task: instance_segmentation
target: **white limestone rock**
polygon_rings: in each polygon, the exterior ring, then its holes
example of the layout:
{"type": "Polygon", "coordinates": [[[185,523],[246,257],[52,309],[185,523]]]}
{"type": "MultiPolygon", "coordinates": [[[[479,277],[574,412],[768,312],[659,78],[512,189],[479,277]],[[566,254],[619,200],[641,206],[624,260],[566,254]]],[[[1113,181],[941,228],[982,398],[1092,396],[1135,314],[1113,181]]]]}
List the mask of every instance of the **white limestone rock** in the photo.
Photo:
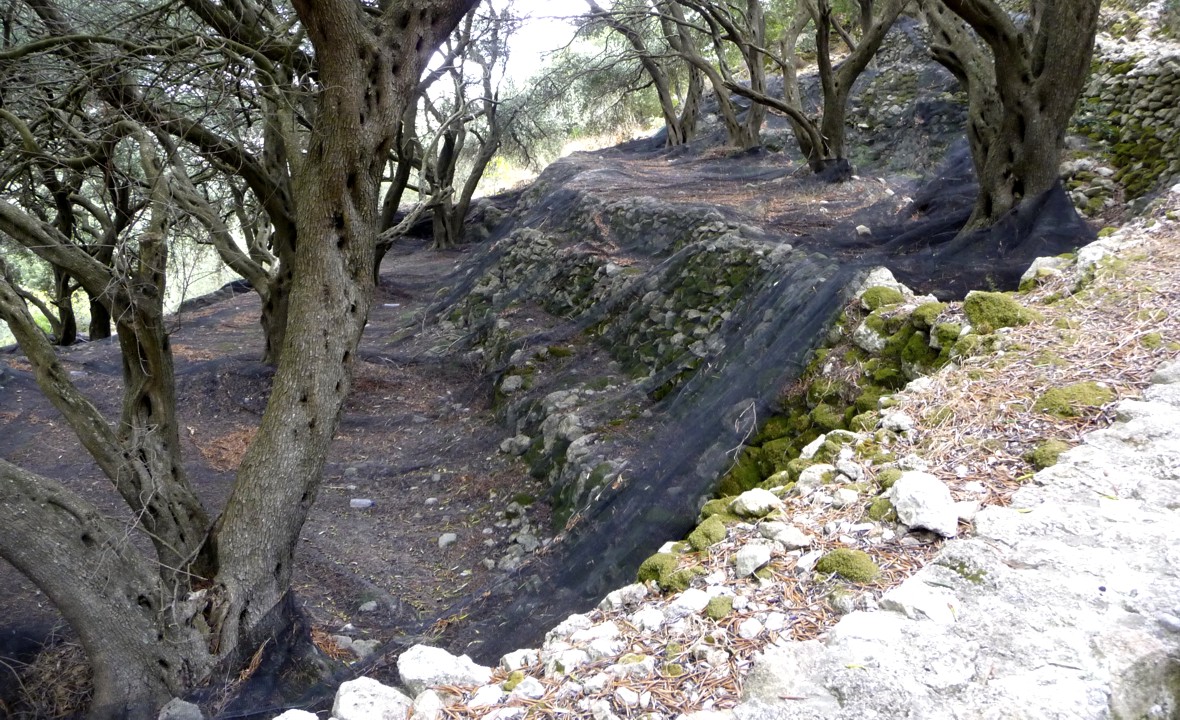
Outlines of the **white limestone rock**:
{"type": "Polygon", "coordinates": [[[735,555],[735,575],[740,578],[751,575],[756,571],[770,562],[771,558],[771,546],[761,543],[750,543],[739,549],[735,555]]]}
{"type": "Polygon", "coordinates": [[[338,720],[389,720],[406,717],[411,710],[413,703],[411,699],[396,689],[384,685],[377,681],[367,677],[363,677],[343,683],[337,691],[331,715],[338,720]]]}
{"type": "Polygon", "coordinates": [[[605,611],[622,610],[638,607],[648,596],[649,592],[645,584],[634,583],[609,593],[599,604],[599,609],[605,611]]]}
{"type": "Polygon", "coordinates": [[[533,649],[519,649],[503,655],[500,661],[500,666],[504,669],[510,672],[529,667],[539,662],[539,654],[537,650],[533,649]]]}
{"type": "Polygon", "coordinates": [[[731,512],[743,518],[762,518],[774,512],[783,510],[784,506],[782,500],[767,490],[756,488],[744,492],[736,498],[729,506],[731,512]]]}
{"type": "Polygon", "coordinates": [[[1160,365],[1152,376],[1151,382],[1159,385],[1180,383],[1180,361],[1173,362],[1160,365]]]}
{"type": "Polygon", "coordinates": [[[868,325],[867,322],[861,322],[853,332],[852,340],[855,345],[873,356],[879,354],[884,350],[889,338],[868,325]]]}
{"type": "Polygon", "coordinates": [[[514,697],[520,697],[530,699],[538,699],[544,696],[546,692],[546,688],[540,681],[535,678],[529,676],[522,679],[511,691],[510,695],[514,697]]]}
{"type": "Polygon", "coordinates": [[[796,491],[800,492],[813,490],[831,481],[837,474],[837,468],[833,465],[825,463],[818,463],[805,468],[800,474],[796,486],[796,491]]]}
{"type": "Polygon", "coordinates": [[[467,708],[474,709],[488,708],[499,704],[507,695],[500,686],[495,684],[491,684],[482,686],[476,690],[466,704],[467,708]]]}
{"type": "Polygon", "coordinates": [[[410,720],[438,720],[442,715],[444,703],[440,695],[433,690],[429,689],[418,694],[413,701],[412,712],[410,720]]]}
{"type": "Polygon", "coordinates": [[[890,610],[901,613],[911,620],[927,619],[939,624],[950,625],[957,621],[959,610],[959,602],[954,593],[944,588],[928,585],[921,577],[912,577],[887,593],[880,599],[880,607],[885,610],[890,610]]]}
{"type": "Polygon", "coordinates": [[[796,526],[781,522],[762,522],[758,527],[761,535],[777,544],[787,551],[808,547],[812,544],[814,538],[804,532],[796,526]]]}
{"type": "MultiPolygon", "coordinates": [[[[292,709],[286,711],[280,715],[275,717],[274,720],[319,720],[318,716],[313,713],[299,709],[292,709]]],[[[162,715],[160,720],[166,720],[162,715]]]]}
{"type": "Polygon", "coordinates": [[[695,588],[689,588],[678,595],[665,607],[665,616],[667,620],[674,620],[703,611],[711,598],[706,591],[695,588]]]}
{"type": "Polygon", "coordinates": [[[947,486],[935,476],[928,473],[917,471],[908,471],[903,473],[886,495],[893,504],[900,522],[911,528],[927,529],[945,537],[954,537],[958,531],[958,509],[947,486]]]}
{"type": "Polygon", "coordinates": [[[429,687],[436,687],[442,685],[483,685],[489,682],[491,677],[491,669],[477,664],[465,655],[457,657],[442,649],[423,645],[414,645],[398,658],[397,665],[400,678],[404,686],[416,695],[429,687]]]}

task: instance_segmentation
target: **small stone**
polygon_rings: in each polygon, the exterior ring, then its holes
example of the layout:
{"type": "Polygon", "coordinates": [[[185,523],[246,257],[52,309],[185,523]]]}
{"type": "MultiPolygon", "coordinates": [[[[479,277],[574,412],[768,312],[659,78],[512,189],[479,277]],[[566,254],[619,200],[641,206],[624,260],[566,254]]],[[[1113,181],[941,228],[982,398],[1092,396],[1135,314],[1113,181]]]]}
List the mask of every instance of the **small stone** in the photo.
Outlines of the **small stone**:
{"type": "Polygon", "coordinates": [[[512,456],[519,456],[525,454],[532,444],[532,440],[528,435],[519,434],[511,438],[508,438],[501,442],[499,448],[502,453],[512,456]]]}
{"type": "Polygon", "coordinates": [[[431,689],[427,689],[418,694],[418,696],[413,700],[411,720],[437,720],[441,717],[444,704],[442,699],[437,692],[431,689]]]}
{"type": "Polygon", "coordinates": [[[738,635],[742,638],[747,640],[751,640],[759,636],[764,630],[763,624],[754,618],[747,618],[740,623],[737,630],[738,635]]]}
{"type": "Polygon", "coordinates": [[[500,686],[495,684],[482,686],[474,692],[471,698],[466,704],[468,708],[486,708],[498,704],[505,698],[506,694],[500,686]]]}
{"type": "Polygon", "coordinates": [[[1169,613],[1159,613],[1156,617],[1157,621],[1166,629],[1174,633],[1180,633],[1180,617],[1169,613]]]}
{"type": "Polygon", "coordinates": [[[778,510],[782,510],[784,506],[782,500],[769,491],[759,488],[741,493],[730,505],[731,512],[740,517],[749,518],[759,518],[764,517],[778,510]]]}
{"type": "Polygon", "coordinates": [[[510,672],[516,671],[539,663],[539,656],[537,651],[532,649],[519,649],[506,654],[500,659],[500,666],[504,669],[510,672]]]}
{"type": "Polygon", "coordinates": [[[666,608],[666,618],[674,619],[701,612],[708,604],[710,597],[705,591],[694,588],[689,588],[677,596],[666,608]]]}
{"type": "Polygon", "coordinates": [[[360,659],[365,659],[374,655],[381,644],[380,641],[372,639],[368,640],[360,639],[358,640],[353,640],[351,644],[351,651],[360,659]]]}
{"type": "Polygon", "coordinates": [[[354,498],[350,500],[350,508],[357,509],[367,509],[373,507],[375,501],[365,498],[354,498]]]}
{"type": "Polygon", "coordinates": [[[467,655],[457,657],[442,649],[423,645],[415,645],[404,652],[397,660],[397,667],[402,684],[412,692],[419,693],[428,688],[444,685],[482,685],[490,681],[491,669],[474,663],[467,655]]]}
{"type": "Polygon", "coordinates": [[[371,600],[361,604],[358,608],[360,612],[364,613],[373,612],[378,609],[378,604],[376,600],[371,600]]]}
{"type": "Polygon", "coordinates": [[[660,629],[665,623],[665,617],[663,613],[657,609],[649,607],[640,610],[631,616],[631,623],[641,630],[650,631],[655,631],[660,629]]]}
{"type": "Polygon", "coordinates": [[[833,505],[838,508],[847,507],[856,503],[859,498],[859,494],[854,490],[847,488],[840,488],[833,494],[833,505]]]}
{"type": "Polygon", "coordinates": [[[615,696],[621,704],[627,707],[638,707],[640,698],[639,693],[627,687],[621,687],[616,689],[615,696]]]}
{"type": "Polygon", "coordinates": [[[638,606],[648,595],[647,587],[639,583],[635,583],[611,592],[599,603],[599,609],[606,611],[626,609],[638,606]]]}
{"type": "Polygon", "coordinates": [[[913,430],[915,426],[914,420],[907,414],[900,411],[886,413],[882,417],[881,424],[884,429],[894,432],[903,433],[913,430]]]}
{"type": "Polygon", "coordinates": [[[780,522],[764,522],[759,525],[759,531],[762,536],[775,542],[788,551],[808,547],[812,544],[813,538],[795,526],[780,522]]]}
{"type": "Polygon", "coordinates": [[[1159,366],[1152,376],[1151,381],[1154,384],[1171,384],[1180,383],[1180,360],[1175,362],[1167,363],[1159,366]]]}
{"type": "Polygon", "coordinates": [[[858,236],[863,237],[867,237],[872,235],[871,229],[864,225],[858,225],[855,230],[858,236]]]}
{"type": "Polygon", "coordinates": [[[199,706],[179,698],[172,698],[161,710],[158,716],[158,720],[204,720],[204,716],[199,706]]]}
{"type": "Polygon", "coordinates": [[[544,696],[546,689],[544,685],[538,680],[528,675],[518,683],[512,690],[510,695],[514,697],[522,697],[532,699],[538,699],[544,696]]]}
{"type": "Polygon", "coordinates": [[[332,716],[340,720],[364,720],[368,718],[395,716],[403,717],[409,714],[413,704],[410,698],[394,688],[386,686],[375,680],[367,677],[362,677],[355,680],[346,682],[339,687],[332,709],[332,716]]]}
{"type": "Polygon", "coordinates": [[[947,486],[935,476],[924,472],[910,471],[902,474],[886,495],[893,505],[900,522],[911,528],[918,528],[930,530],[944,537],[954,537],[958,531],[958,510],[947,486]]]}
{"type": "Polygon", "coordinates": [[[524,382],[523,376],[517,375],[510,375],[502,381],[500,388],[504,394],[512,394],[517,392],[523,388],[524,382]]]}
{"type": "Polygon", "coordinates": [[[752,575],[755,571],[769,563],[771,558],[771,549],[769,545],[751,543],[738,550],[735,556],[735,574],[740,578],[752,575]]]}
{"type": "Polygon", "coordinates": [[[439,499],[435,497],[430,497],[425,500],[424,503],[427,506],[431,506],[439,504],[439,499]]]}
{"type": "MultiPolygon", "coordinates": [[[[286,711],[280,715],[275,717],[274,720],[319,720],[317,715],[308,711],[297,709],[292,709],[286,711]]],[[[158,720],[173,720],[161,714],[158,720]]]]}
{"type": "Polygon", "coordinates": [[[439,549],[445,549],[458,541],[458,536],[454,533],[443,533],[438,540],[438,545],[439,549]]]}

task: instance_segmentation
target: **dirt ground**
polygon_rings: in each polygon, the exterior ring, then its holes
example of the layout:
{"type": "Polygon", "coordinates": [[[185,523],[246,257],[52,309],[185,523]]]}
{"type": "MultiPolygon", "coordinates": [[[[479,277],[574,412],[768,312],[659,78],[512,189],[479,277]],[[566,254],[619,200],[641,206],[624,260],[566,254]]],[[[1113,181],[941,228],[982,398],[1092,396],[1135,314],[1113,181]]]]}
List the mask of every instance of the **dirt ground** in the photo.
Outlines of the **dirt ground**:
{"type": "MultiPolygon", "coordinates": [[[[507,431],[496,423],[489,409],[489,384],[476,370],[431,350],[429,336],[395,344],[395,338],[419,317],[463,252],[432,252],[419,243],[397,247],[385,258],[382,280],[362,345],[353,388],[325,469],[324,483],[304,530],[297,556],[296,589],[316,625],[330,635],[351,622],[354,637],[387,641],[440,614],[461,594],[485,583],[491,574],[481,561],[503,556],[512,531],[499,515],[517,494],[540,495],[540,489],[520,463],[496,451],[507,431]],[[454,532],[459,541],[440,550],[439,537],[454,532]],[[376,600],[378,610],[360,613],[359,607],[376,600]],[[352,508],[353,500],[371,500],[371,507],[352,508]]],[[[174,318],[173,336],[180,421],[189,476],[208,508],[220,508],[229,492],[239,460],[261,419],[273,372],[258,361],[262,348],[257,295],[249,293],[224,298],[174,318]]],[[[118,498],[69,429],[38,391],[19,353],[0,353],[12,376],[0,391],[0,457],[63,481],[116,516],[126,516],[118,498]]],[[[61,623],[51,605],[14,568],[0,561],[0,661],[14,668],[28,661],[28,649],[61,623]]],[[[84,343],[62,351],[63,364],[80,387],[110,417],[117,418],[122,375],[116,342],[84,343]]],[[[530,522],[541,530],[549,528],[542,503],[529,508],[530,522]]]]}

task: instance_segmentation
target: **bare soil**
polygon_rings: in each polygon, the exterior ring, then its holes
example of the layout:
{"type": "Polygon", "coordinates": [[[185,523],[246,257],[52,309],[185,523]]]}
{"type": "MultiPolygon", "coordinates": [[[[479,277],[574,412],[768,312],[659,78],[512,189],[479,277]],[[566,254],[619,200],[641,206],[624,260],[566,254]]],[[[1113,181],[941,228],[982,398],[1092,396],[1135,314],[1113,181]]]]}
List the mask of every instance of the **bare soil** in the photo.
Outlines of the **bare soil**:
{"type": "MultiPolygon", "coordinates": [[[[320,494],[303,532],[297,555],[296,590],[316,626],[329,635],[351,622],[355,636],[387,641],[425,627],[463,593],[485,584],[491,573],[480,561],[504,555],[511,529],[495,527],[500,513],[518,494],[541,495],[540,489],[520,463],[496,451],[507,430],[497,425],[489,406],[489,385],[477,370],[439,352],[431,343],[447,341],[424,333],[408,342],[396,342],[420,317],[464,252],[433,252],[420,243],[396,247],[386,258],[378,292],[359,355],[354,386],[329,457],[320,494]],[[457,534],[458,542],[440,550],[439,539],[445,533],[457,534]],[[376,600],[378,610],[360,613],[360,605],[376,600]],[[370,508],[352,508],[352,500],[371,500],[370,508]]],[[[238,462],[257,429],[269,393],[272,370],[258,361],[262,348],[257,294],[227,296],[172,318],[180,423],[189,477],[210,511],[219,510],[228,495],[238,462]]],[[[15,350],[0,353],[11,375],[0,393],[0,457],[64,482],[117,517],[124,517],[131,536],[134,522],[68,427],[35,386],[27,362],[15,350]]],[[[29,661],[31,650],[62,624],[51,604],[16,570],[0,560],[0,661],[15,668],[29,661]]],[[[117,418],[122,372],[116,340],[63,348],[61,361],[84,392],[111,418],[117,418]]],[[[530,521],[541,529],[549,527],[542,503],[529,508],[530,521]]],[[[12,675],[0,665],[0,676],[12,675]]]]}

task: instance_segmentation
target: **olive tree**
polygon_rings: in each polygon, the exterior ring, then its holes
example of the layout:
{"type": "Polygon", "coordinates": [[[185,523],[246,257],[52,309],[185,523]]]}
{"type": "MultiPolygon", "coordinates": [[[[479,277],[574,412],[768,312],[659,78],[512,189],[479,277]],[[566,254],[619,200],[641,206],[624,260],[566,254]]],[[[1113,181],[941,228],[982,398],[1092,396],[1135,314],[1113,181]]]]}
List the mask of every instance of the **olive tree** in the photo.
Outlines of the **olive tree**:
{"type": "MultiPolygon", "coordinates": [[[[134,241],[135,253],[114,269],[97,261],[52,225],[0,198],[0,231],[69,273],[113,310],[124,360],[124,391],[120,418],[107,418],[75,387],[9,281],[0,280],[0,314],[19,341],[41,387],[128,506],[147,545],[128,542],[129,530],[63,483],[0,459],[0,555],[31,579],[60,610],[78,636],[92,664],[95,690],[92,717],[154,717],[158,705],[213,677],[216,669],[248,659],[267,634],[286,624],[295,542],[319,489],[326,452],[350,386],[354,356],[374,295],[373,275],[382,173],[400,122],[427,59],[477,0],[390,0],[376,5],[358,0],[293,0],[288,11],[313,48],[307,121],[312,132],[286,136],[294,224],[300,237],[292,260],[286,343],[259,431],[241,463],[230,497],[219,513],[203,506],[186,477],[179,441],[171,352],[161,304],[173,194],[167,147],[149,132],[184,118],[136,118],[139,158],[149,195],[148,217],[134,241]]],[[[246,0],[216,4],[233,23],[206,27],[208,37],[229,40],[249,19],[246,0]]],[[[46,20],[62,10],[47,0],[26,0],[46,20]]],[[[46,41],[89,53],[99,43],[58,39],[46,41]]]]}
{"type": "Polygon", "coordinates": [[[1058,181],[1060,155],[1066,129],[1089,72],[1101,0],[1029,0],[1027,14],[1017,19],[992,0],[923,0],[922,8],[934,35],[933,56],[959,79],[969,95],[968,137],[981,190],[964,233],[991,225],[1026,198],[1032,198],[1050,189],[1058,181]]]}

